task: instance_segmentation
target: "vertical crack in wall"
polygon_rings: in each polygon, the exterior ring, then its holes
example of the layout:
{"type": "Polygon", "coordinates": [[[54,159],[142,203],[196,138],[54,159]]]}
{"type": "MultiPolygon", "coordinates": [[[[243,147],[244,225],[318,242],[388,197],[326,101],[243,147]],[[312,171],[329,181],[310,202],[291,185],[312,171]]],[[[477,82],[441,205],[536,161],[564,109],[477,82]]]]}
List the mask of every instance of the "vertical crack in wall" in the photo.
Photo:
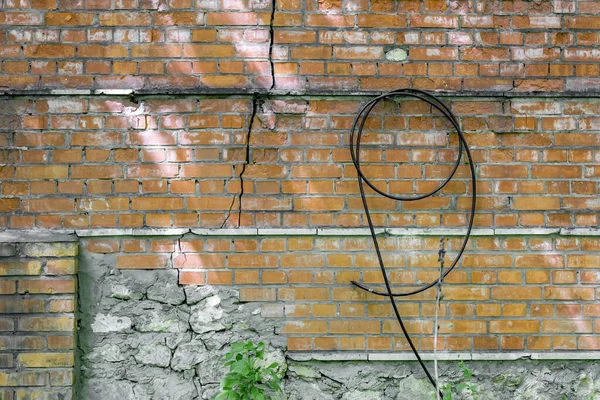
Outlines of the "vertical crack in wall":
{"type": "Polygon", "coordinates": [[[247,165],[251,162],[250,157],[250,145],[252,129],[256,116],[259,100],[258,93],[254,93],[252,99],[252,109],[250,118],[248,124],[248,128],[245,143],[245,160],[239,175],[238,178],[240,181],[240,191],[238,195],[233,197],[233,198],[226,216],[220,228],[224,228],[230,218],[233,207],[235,203],[235,199],[238,198],[238,227],[242,226],[241,225],[242,203],[242,198],[244,194],[244,175],[247,165]]]}
{"type": "Polygon", "coordinates": [[[242,198],[244,194],[244,180],[243,176],[246,170],[247,165],[251,162],[250,147],[252,129],[256,116],[258,106],[259,108],[258,99],[258,95],[256,92],[253,97],[252,104],[252,113],[249,122],[248,130],[246,138],[245,157],[245,162],[239,175],[240,185],[240,190],[238,204],[238,227],[242,226],[241,225],[242,203],[242,198]]]}
{"type": "MultiPolygon", "coordinates": [[[[252,109],[246,137],[245,150],[245,161],[238,177],[240,181],[240,191],[238,197],[238,229],[241,225],[242,203],[242,198],[244,194],[244,175],[247,165],[251,163],[250,154],[250,144],[252,132],[252,127],[254,123],[259,105],[259,96],[258,92],[254,92],[252,98],[252,109]]],[[[269,46],[268,59],[270,66],[271,83],[269,88],[267,90],[266,96],[267,98],[275,86],[275,75],[273,57],[274,35],[274,21],[276,10],[276,4],[277,0],[272,0],[272,4],[269,25],[269,46]]],[[[230,219],[236,197],[234,197],[230,205],[226,215],[220,228],[224,228],[230,219]]]]}
{"type": "Polygon", "coordinates": [[[272,54],[273,56],[274,34],[274,21],[276,10],[276,4],[277,0],[272,0],[272,9],[270,18],[269,29],[269,39],[270,37],[269,48],[268,58],[270,65],[270,69],[272,81],[269,90],[269,92],[274,89],[275,85],[275,77],[274,64],[272,54]]]}

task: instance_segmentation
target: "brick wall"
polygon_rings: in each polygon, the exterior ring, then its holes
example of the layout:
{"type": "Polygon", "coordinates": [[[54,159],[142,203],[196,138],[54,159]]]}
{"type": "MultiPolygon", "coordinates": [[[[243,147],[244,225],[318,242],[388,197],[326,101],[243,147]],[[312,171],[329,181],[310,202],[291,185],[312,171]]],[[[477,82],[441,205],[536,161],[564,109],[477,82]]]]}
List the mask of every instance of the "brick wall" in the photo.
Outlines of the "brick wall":
{"type": "Polygon", "coordinates": [[[75,340],[75,303],[77,263],[77,242],[25,242],[22,237],[23,242],[0,242],[0,398],[10,400],[52,398],[71,398],[72,394],[75,340]]]}
{"type": "Polygon", "coordinates": [[[9,89],[140,89],[161,92],[167,88],[221,90],[241,89],[265,90],[271,87],[275,76],[275,89],[301,91],[358,91],[387,90],[391,87],[410,86],[421,89],[515,91],[568,91],[583,92],[600,89],[598,39],[597,27],[600,23],[600,6],[597,1],[559,0],[526,1],[435,0],[366,1],[362,0],[248,0],[91,1],[9,0],[0,15],[2,70],[0,84],[9,89]]]}
{"type": "MultiPolygon", "coordinates": [[[[353,288],[352,281],[383,287],[383,281],[369,236],[345,236],[339,232],[305,232],[301,237],[288,230],[286,235],[274,236],[268,232],[257,236],[197,236],[145,238],[89,238],[84,240],[85,251],[113,256],[116,269],[178,269],[180,285],[198,285],[233,286],[239,289],[241,302],[259,302],[263,318],[279,318],[282,334],[287,337],[287,348],[292,351],[331,350],[380,351],[386,350],[405,351],[409,350],[387,300],[353,288]]],[[[600,350],[598,317],[600,309],[595,298],[598,284],[597,257],[589,254],[599,250],[598,238],[545,235],[525,237],[497,235],[473,237],[460,266],[445,280],[438,349],[450,351],[490,351],[505,350],[529,352],[571,350],[600,350]]],[[[437,278],[439,236],[386,235],[380,241],[391,282],[404,291],[437,278]]],[[[433,318],[435,311],[435,291],[430,291],[403,299],[399,307],[418,348],[424,351],[432,350],[433,318]]],[[[461,238],[448,237],[448,256],[451,260],[462,242],[461,238]]]]}
{"type": "MultiPolygon", "coordinates": [[[[349,280],[381,284],[372,246],[361,230],[365,223],[348,147],[349,130],[357,110],[375,93],[403,87],[436,90],[458,116],[477,165],[478,191],[476,230],[460,267],[447,278],[439,348],[449,351],[597,351],[598,315],[598,166],[600,143],[600,1],[369,0],[277,1],[193,0],[142,1],[72,0],[5,0],[0,15],[0,133],[0,229],[26,237],[26,231],[76,231],[90,254],[110,254],[117,269],[172,268],[178,271],[180,285],[214,285],[238,289],[243,302],[257,302],[264,317],[276,320],[292,351],[353,350],[361,351],[406,350],[385,302],[352,289],[349,280]],[[165,229],[161,237],[147,237],[156,228],[165,229]]],[[[69,395],[73,354],[75,244],[36,244],[17,239],[1,249],[10,262],[0,261],[4,302],[0,322],[0,385],[15,387],[0,393],[2,399],[69,395]],[[36,317],[35,331],[19,330],[36,317]]],[[[425,193],[446,176],[456,156],[457,138],[445,119],[420,102],[398,99],[376,108],[367,124],[362,156],[366,174],[380,187],[395,193],[425,193]]],[[[461,166],[452,182],[438,196],[419,202],[398,204],[368,193],[375,225],[399,230],[386,232],[383,241],[393,283],[410,286],[433,279],[439,234],[449,235],[451,248],[467,218],[470,184],[466,166],[461,166]]],[[[433,301],[430,293],[400,304],[421,350],[430,350],[433,301]]]]}
{"type": "MultiPolygon", "coordinates": [[[[362,98],[328,99],[317,97],[285,99],[211,98],[145,99],[135,103],[124,98],[91,97],[8,99],[0,104],[2,155],[5,165],[2,169],[0,226],[12,229],[49,228],[229,227],[244,226],[271,227],[364,227],[355,169],[351,162],[348,147],[349,130],[362,98]],[[240,197],[242,180],[245,192],[240,197]]],[[[544,99],[452,98],[445,99],[458,115],[477,164],[478,188],[478,212],[475,224],[481,227],[593,227],[598,225],[598,179],[600,103],[597,99],[544,99]]],[[[448,174],[456,157],[457,139],[442,116],[432,115],[430,108],[417,101],[388,102],[370,116],[363,146],[365,173],[383,188],[395,193],[424,193],[448,174]]],[[[396,227],[464,227],[470,202],[468,166],[464,165],[440,196],[416,202],[400,204],[374,195],[370,201],[376,225],[396,227]]]]}

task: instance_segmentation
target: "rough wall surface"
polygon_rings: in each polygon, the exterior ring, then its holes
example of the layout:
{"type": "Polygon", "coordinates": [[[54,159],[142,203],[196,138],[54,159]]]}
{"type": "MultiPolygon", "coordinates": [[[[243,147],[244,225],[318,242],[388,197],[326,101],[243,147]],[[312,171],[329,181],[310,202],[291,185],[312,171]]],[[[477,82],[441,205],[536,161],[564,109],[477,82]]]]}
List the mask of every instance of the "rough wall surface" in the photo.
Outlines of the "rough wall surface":
{"type": "MultiPolygon", "coordinates": [[[[123,97],[54,97],[30,99],[6,99],[0,103],[0,143],[3,147],[2,190],[0,226],[13,229],[41,228],[174,227],[353,227],[365,225],[355,172],[348,149],[349,129],[364,98],[270,98],[266,99],[185,97],[174,99],[149,98],[133,102],[123,97]]],[[[479,199],[476,227],[598,227],[598,201],[600,101],[596,99],[453,98],[446,101],[459,116],[477,165],[479,199]]],[[[422,102],[403,100],[381,105],[369,118],[363,146],[364,173],[383,189],[393,193],[426,193],[447,176],[456,158],[457,141],[446,120],[422,102]]],[[[376,195],[370,199],[375,225],[393,227],[465,227],[470,201],[470,181],[465,164],[439,196],[411,203],[397,203],[376,195]]]]}
{"type": "Polygon", "coordinates": [[[68,399],[72,397],[75,336],[76,281],[74,276],[77,272],[77,255],[78,245],[74,242],[0,242],[0,399],[6,400],[45,399],[68,399]]]}
{"type": "MultiPolygon", "coordinates": [[[[370,243],[363,235],[334,229],[366,226],[347,146],[353,115],[376,92],[405,87],[442,91],[446,101],[459,118],[475,157],[479,182],[477,228],[460,268],[448,277],[439,348],[445,351],[550,353],[559,350],[581,354],[599,349],[598,176],[600,120],[600,2],[589,0],[383,0],[141,0],[4,0],[0,12],[0,133],[0,229],[23,235],[25,230],[75,231],[81,236],[89,272],[79,274],[83,280],[79,378],[82,399],[102,392],[107,398],[210,398],[217,387],[216,358],[227,342],[239,338],[268,338],[275,354],[282,352],[406,352],[385,303],[350,288],[349,280],[381,284],[370,243]],[[182,229],[156,237],[145,237],[154,228],[182,229]],[[296,233],[262,230],[297,228],[296,233]]],[[[69,397],[74,314],[73,270],[62,271],[67,288],[54,288],[53,255],[11,254],[0,289],[9,300],[0,321],[0,386],[1,400],[50,399],[69,397]],[[21,321],[40,317],[35,335],[21,330],[21,321]],[[22,270],[21,260],[39,262],[40,269],[22,270]],[[26,289],[38,277],[43,295],[26,289]],[[32,336],[31,345],[13,339],[32,336]],[[64,316],[67,326],[51,322],[64,316]],[[68,308],[52,308],[55,300],[68,308]]],[[[444,178],[456,156],[456,136],[441,117],[417,102],[400,99],[383,104],[368,121],[363,156],[365,171],[380,187],[395,193],[424,193],[444,178]]],[[[382,242],[394,284],[409,286],[433,279],[438,235],[451,235],[449,246],[456,249],[455,234],[430,229],[460,229],[466,222],[470,185],[462,165],[453,181],[440,195],[423,202],[400,204],[369,197],[376,226],[410,230],[386,232],[382,242]]],[[[415,364],[390,364],[294,362],[290,357],[286,383],[290,398],[379,399],[423,398],[424,383],[415,364]]],[[[490,398],[590,398],[597,391],[598,370],[592,363],[549,363],[522,361],[514,364],[476,364],[477,377],[490,398]]],[[[431,350],[433,300],[425,295],[401,304],[421,350],[431,350]]],[[[450,365],[442,373],[455,374],[450,365]]]]}
{"type": "MultiPolygon", "coordinates": [[[[203,237],[188,235],[178,238],[89,238],[82,242],[87,251],[111,266],[111,270],[140,277],[148,270],[148,279],[157,274],[169,274],[181,285],[204,285],[236,288],[242,302],[256,302],[263,318],[277,320],[278,331],[290,351],[337,350],[410,351],[385,298],[374,296],[353,287],[350,280],[381,286],[383,281],[369,238],[364,236],[342,237],[338,236],[271,236],[203,237]]],[[[595,238],[566,238],[547,236],[528,238],[509,236],[473,238],[460,267],[449,275],[445,282],[438,350],[469,351],[525,350],[529,352],[571,350],[589,351],[600,349],[597,295],[598,281],[596,267],[584,266],[588,256],[581,254],[580,248],[598,242],[595,238]]],[[[436,280],[439,237],[389,236],[380,239],[391,282],[404,290],[436,280]]],[[[433,317],[435,313],[435,290],[401,300],[400,309],[418,348],[425,351],[433,349],[433,317]]],[[[449,258],[453,258],[460,239],[449,239],[449,258]]],[[[184,297],[165,294],[166,301],[182,302],[184,297]]]]}
{"type": "MultiPolygon", "coordinates": [[[[223,285],[181,286],[177,280],[177,270],[120,270],[115,267],[118,255],[84,251],[81,258],[80,272],[82,329],[79,334],[79,354],[80,358],[79,398],[93,400],[118,399],[136,400],[141,399],[213,399],[224,372],[220,358],[233,340],[264,340],[269,343],[268,362],[280,362],[287,400],[339,399],[346,400],[382,400],[429,399],[432,394],[431,387],[416,362],[382,362],[348,361],[343,362],[301,361],[292,353],[285,357],[286,342],[281,330],[283,322],[273,311],[276,307],[267,303],[248,302],[238,291],[223,285]]],[[[506,362],[467,362],[474,374],[473,383],[478,387],[480,398],[491,399],[548,400],[561,398],[589,400],[600,393],[600,367],[595,361],[563,362],[517,361],[506,362]]],[[[441,362],[440,375],[444,382],[460,383],[462,376],[454,362],[441,362]]],[[[285,311],[296,309],[295,305],[285,305],[285,311]]]]}
{"type": "Polygon", "coordinates": [[[597,27],[600,23],[600,6],[597,1],[557,0],[518,0],[504,1],[460,0],[456,1],[426,0],[371,1],[361,0],[143,0],[95,1],[9,0],[0,15],[0,48],[3,59],[0,83],[6,90],[47,90],[67,88],[90,89],[130,89],[162,92],[166,89],[246,90],[315,91],[371,91],[403,86],[425,89],[528,92],[533,91],[598,91],[600,87],[597,27]]]}

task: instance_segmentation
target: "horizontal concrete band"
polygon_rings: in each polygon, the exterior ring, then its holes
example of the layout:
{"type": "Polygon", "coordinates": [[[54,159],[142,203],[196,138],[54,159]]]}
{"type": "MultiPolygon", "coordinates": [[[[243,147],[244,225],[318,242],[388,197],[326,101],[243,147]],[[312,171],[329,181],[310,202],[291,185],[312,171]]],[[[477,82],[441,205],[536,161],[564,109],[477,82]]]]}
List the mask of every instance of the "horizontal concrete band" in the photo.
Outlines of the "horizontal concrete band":
{"type": "MultiPolygon", "coordinates": [[[[184,96],[188,95],[199,96],[252,96],[256,94],[264,96],[331,96],[342,97],[346,96],[355,97],[372,97],[386,92],[382,91],[340,91],[330,90],[326,91],[312,90],[280,90],[276,89],[270,90],[257,88],[215,89],[191,89],[173,88],[168,91],[160,90],[108,89],[58,89],[36,90],[0,90],[0,94],[15,96],[136,96],[184,96]]],[[[530,99],[539,98],[600,98],[600,91],[592,89],[584,92],[573,91],[525,92],[473,91],[464,90],[456,91],[427,91],[439,97],[474,98],[526,98],[530,99]]]]}
{"type": "MultiPolygon", "coordinates": [[[[589,352],[542,352],[536,353],[514,352],[505,352],[501,353],[491,352],[472,353],[464,352],[438,352],[436,356],[438,360],[445,361],[467,360],[472,361],[500,361],[529,360],[600,360],[600,351],[591,351],[589,352]]],[[[356,352],[352,353],[342,352],[288,352],[287,357],[294,361],[402,361],[416,361],[414,354],[409,352],[395,353],[376,353],[356,352]]],[[[421,358],[426,361],[430,361],[434,360],[434,354],[431,352],[419,352],[421,358]]]]}
{"type": "MultiPolygon", "coordinates": [[[[224,229],[175,229],[94,229],[72,230],[6,230],[0,233],[0,242],[56,242],[75,241],[79,238],[90,237],[131,236],[179,236],[187,234],[192,234],[200,236],[370,236],[370,231],[366,228],[343,228],[282,229],[259,228],[224,229]]],[[[471,236],[546,236],[550,235],[565,236],[600,236],[600,229],[531,228],[512,228],[500,229],[483,228],[472,230],[471,236]]],[[[412,228],[375,228],[376,235],[402,236],[464,236],[467,229],[428,228],[424,229],[412,228]]]]}

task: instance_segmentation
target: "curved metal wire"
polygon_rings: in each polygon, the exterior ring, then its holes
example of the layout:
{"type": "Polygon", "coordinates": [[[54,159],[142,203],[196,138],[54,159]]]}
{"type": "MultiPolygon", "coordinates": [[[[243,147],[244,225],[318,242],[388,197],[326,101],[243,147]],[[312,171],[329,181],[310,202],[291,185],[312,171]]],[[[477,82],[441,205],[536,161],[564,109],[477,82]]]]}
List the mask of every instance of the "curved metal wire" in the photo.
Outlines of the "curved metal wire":
{"type": "Polygon", "coordinates": [[[386,289],[385,293],[352,280],[353,285],[375,295],[389,297],[394,313],[404,335],[412,350],[431,383],[437,389],[437,383],[424,364],[411,338],[407,331],[397,306],[395,298],[409,296],[423,292],[433,287],[453,270],[464,252],[472,230],[476,205],[476,178],[473,160],[459,123],[450,109],[442,102],[434,96],[424,91],[413,89],[399,89],[375,97],[364,105],[355,117],[350,134],[350,141],[349,145],[352,161],[356,169],[361,198],[377,257],[383,276],[386,289]],[[364,185],[365,184],[377,193],[387,198],[398,201],[414,201],[424,199],[437,193],[448,184],[455,174],[461,162],[463,151],[468,161],[471,175],[471,194],[472,198],[466,234],[458,254],[447,269],[442,273],[440,277],[416,289],[405,292],[393,292],[389,281],[367,202],[364,185]],[[442,181],[438,187],[428,193],[411,196],[403,196],[391,194],[376,187],[364,174],[361,169],[360,150],[364,127],[368,116],[378,103],[389,98],[400,96],[411,97],[424,101],[442,113],[452,124],[458,135],[459,141],[457,158],[449,175],[442,181]]]}

